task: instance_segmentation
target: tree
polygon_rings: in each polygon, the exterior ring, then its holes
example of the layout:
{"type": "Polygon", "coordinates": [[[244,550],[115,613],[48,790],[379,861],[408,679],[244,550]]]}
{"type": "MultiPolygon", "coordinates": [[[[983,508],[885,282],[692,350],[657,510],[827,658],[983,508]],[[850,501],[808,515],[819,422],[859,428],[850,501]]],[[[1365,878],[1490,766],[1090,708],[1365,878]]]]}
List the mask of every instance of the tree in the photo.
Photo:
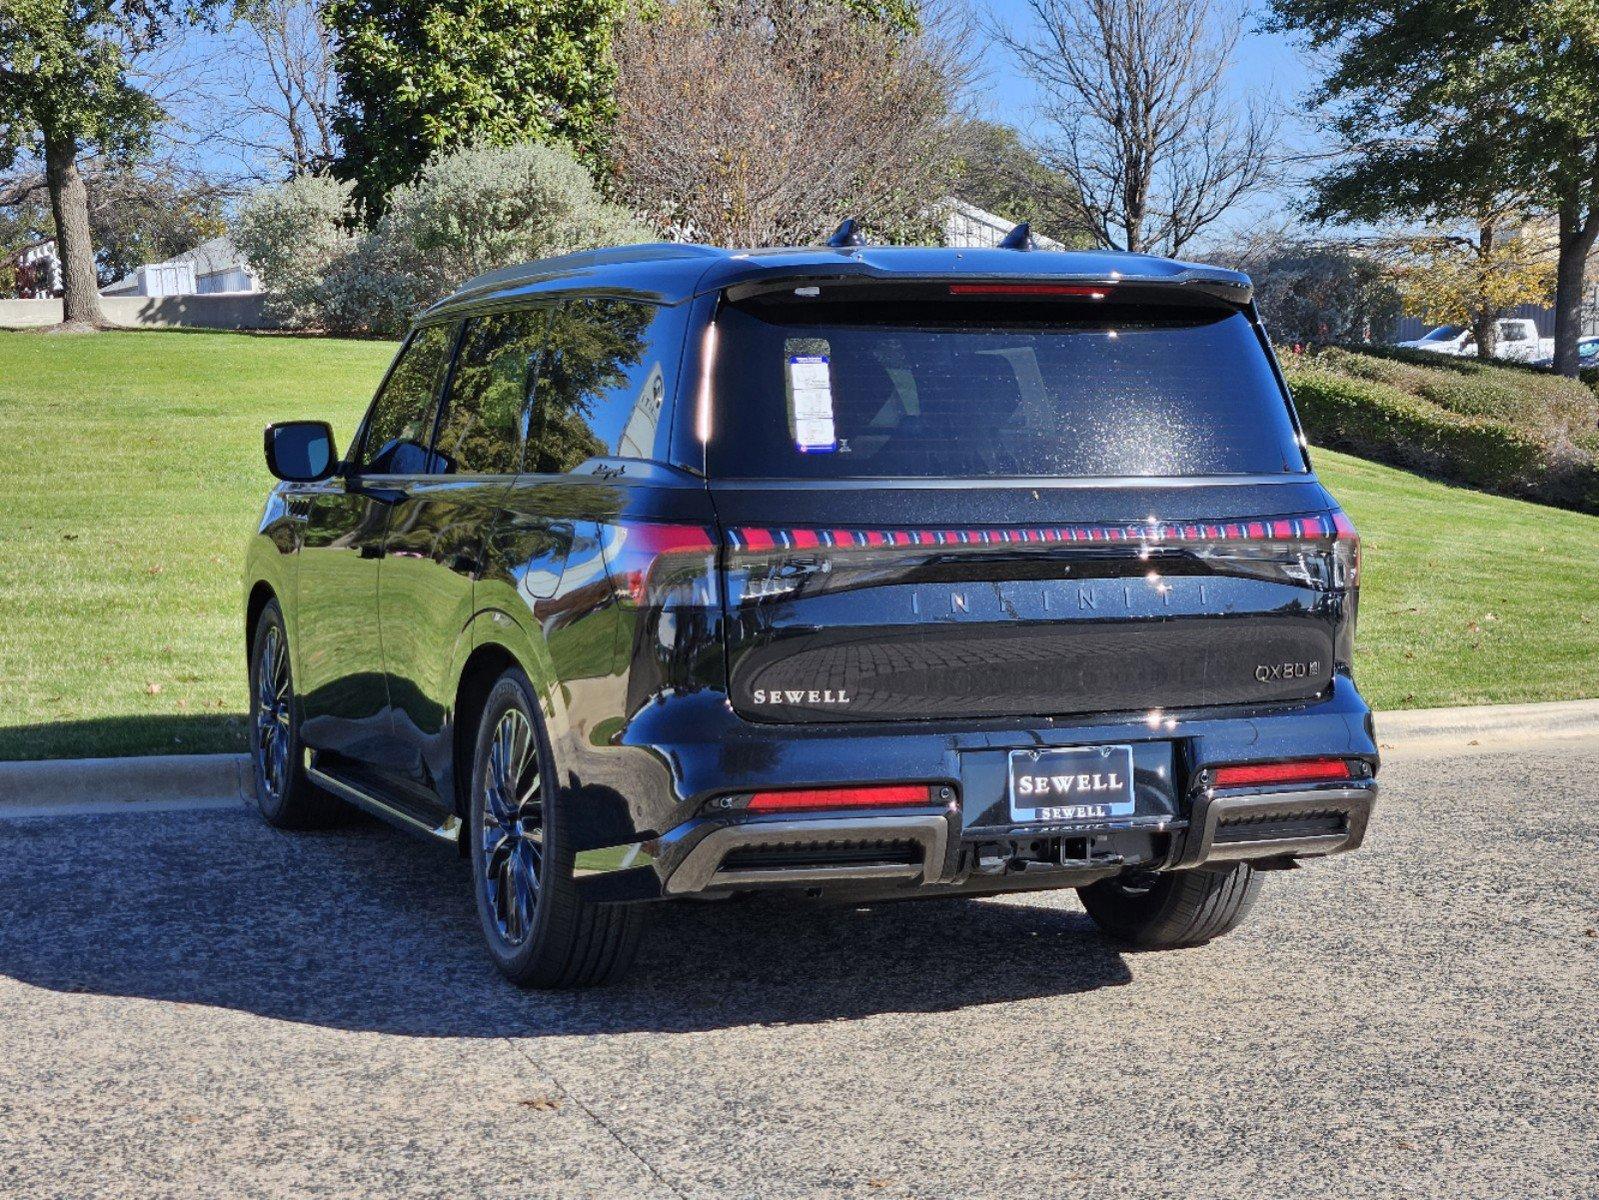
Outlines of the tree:
{"type": "Polygon", "coordinates": [[[172,0],[76,0],[6,0],[0,7],[0,169],[10,168],[22,154],[43,162],[63,280],[64,319],[68,324],[98,326],[104,323],[98,296],[87,189],[78,163],[89,153],[108,160],[129,160],[147,148],[151,131],[161,114],[155,102],[128,80],[128,57],[158,41],[178,9],[172,0]]]}
{"type": "Polygon", "coordinates": [[[1547,302],[1553,281],[1553,252],[1536,225],[1506,236],[1501,219],[1483,219],[1474,232],[1457,234],[1442,229],[1402,241],[1394,253],[1396,279],[1408,309],[1433,323],[1471,326],[1480,359],[1495,358],[1498,319],[1517,305],[1547,302]]]}
{"type": "Polygon", "coordinates": [[[1401,313],[1401,296],[1384,265],[1373,256],[1351,252],[1349,247],[1332,243],[1280,241],[1221,256],[1252,276],[1255,298],[1272,339],[1275,343],[1319,345],[1369,341],[1385,336],[1401,313]]]}
{"type": "Polygon", "coordinates": [[[679,237],[731,245],[803,244],[820,240],[846,215],[859,218],[881,236],[930,237],[933,205],[954,177],[956,100],[970,69],[959,33],[922,27],[910,32],[885,21],[863,19],[840,4],[818,4],[777,11],[755,0],[677,0],[652,19],[633,17],[618,31],[617,117],[609,152],[617,194],[649,220],[679,237]]]}
{"type": "Polygon", "coordinates": [[[528,140],[569,143],[590,163],[596,163],[613,110],[612,30],[624,0],[328,0],[324,14],[338,41],[334,61],[339,73],[339,106],[333,129],[343,144],[334,173],[353,183],[357,204],[369,224],[383,213],[391,190],[414,179],[424,163],[438,153],[469,145],[509,145],[528,140]]]}
{"type": "Polygon", "coordinates": [[[1036,28],[1018,29],[994,19],[989,30],[1045,96],[1041,109],[1048,130],[1042,144],[1045,161],[1072,181],[1097,239],[1107,247],[1174,254],[1272,176],[1275,126],[1260,105],[1240,105],[1225,93],[1226,77],[1242,25],[1241,13],[1226,11],[1214,0],[1028,0],[1036,28]]]}
{"type": "Polygon", "coordinates": [[[338,141],[334,131],[337,101],[333,36],[315,0],[237,0],[234,32],[245,68],[238,84],[236,99],[242,119],[229,138],[254,158],[264,158],[270,167],[298,175],[328,168],[337,157],[338,141]]]}
{"type": "Polygon", "coordinates": [[[1051,169],[1038,154],[1024,144],[1014,127],[974,118],[961,124],[959,136],[958,175],[953,185],[960,198],[1007,219],[1030,222],[1034,234],[1042,234],[1070,246],[1093,246],[1097,241],[1084,213],[1081,197],[1067,175],[1051,169]]]}
{"type": "Polygon", "coordinates": [[[1374,212],[1455,224],[1464,216],[1517,204],[1546,211],[1556,217],[1556,369],[1575,375],[1586,260],[1599,234],[1599,12],[1592,0],[1477,0],[1420,0],[1402,5],[1376,6],[1354,0],[1273,0],[1273,28],[1298,32],[1313,50],[1331,56],[1332,65],[1315,97],[1348,150],[1346,160],[1316,181],[1321,211],[1359,220],[1374,212]]]}

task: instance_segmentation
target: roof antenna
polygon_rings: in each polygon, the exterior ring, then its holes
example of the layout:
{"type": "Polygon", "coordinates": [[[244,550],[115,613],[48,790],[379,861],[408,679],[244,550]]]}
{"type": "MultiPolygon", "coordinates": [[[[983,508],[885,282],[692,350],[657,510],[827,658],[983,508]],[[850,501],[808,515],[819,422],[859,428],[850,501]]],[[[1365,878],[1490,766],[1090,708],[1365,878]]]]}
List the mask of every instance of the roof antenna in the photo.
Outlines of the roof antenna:
{"type": "Polygon", "coordinates": [[[1030,223],[1024,222],[1015,226],[1000,242],[998,248],[1025,251],[1037,250],[1037,244],[1030,231],[1030,223]]]}
{"type": "Polygon", "coordinates": [[[827,246],[837,248],[863,246],[867,244],[867,240],[864,235],[859,229],[856,221],[852,218],[845,218],[826,242],[827,246]]]}

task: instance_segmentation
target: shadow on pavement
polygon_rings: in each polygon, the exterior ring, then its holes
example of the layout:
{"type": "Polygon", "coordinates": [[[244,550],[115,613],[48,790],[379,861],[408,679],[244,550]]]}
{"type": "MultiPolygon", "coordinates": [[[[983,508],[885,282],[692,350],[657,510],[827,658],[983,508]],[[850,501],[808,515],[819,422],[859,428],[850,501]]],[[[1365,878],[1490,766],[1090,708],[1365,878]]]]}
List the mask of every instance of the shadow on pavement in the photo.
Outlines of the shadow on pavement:
{"type": "Polygon", "coordinates": [[[17,820],[0,829],[0,971],[4,976],[42,988],[217,1006],[326,1027],[424,1036],[546,1036],[644,1031],[685,1032],[764,1023],[807,1023],[893,1012],[949,1012],[972,1006],[1090,990],[1131,981],[1127,965],[1081,912],[1011,901],[948,900],[851,908],[762,900],[664,905],[653,908],[639,961],[627,981],[601,991],[546,994],[518,991],[496,975],[482,949],[465,865],[450,854],[370,822],[317,834],[277,834],[245,811],[17,820]]]}

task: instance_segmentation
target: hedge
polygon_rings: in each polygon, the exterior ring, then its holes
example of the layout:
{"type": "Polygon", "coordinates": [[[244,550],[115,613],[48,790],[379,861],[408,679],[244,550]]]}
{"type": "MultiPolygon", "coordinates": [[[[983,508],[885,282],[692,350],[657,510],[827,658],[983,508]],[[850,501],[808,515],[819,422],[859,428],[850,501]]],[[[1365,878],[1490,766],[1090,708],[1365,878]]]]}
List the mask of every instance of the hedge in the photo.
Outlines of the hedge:
{"type": "Polygon", "coordinates": [[[1312,358],[1290,359],[1284,367],[1308,435],[1313,442],[1481,489],[1599,513],[1599,472],[1590,443],[1594,431],[1563,429],[1565,418],[1550,415],[1568,409],[1569,394],[1548,405],[1549,395],[1523,394],[1520,409],[1485,402],[1498,380],[1468,380],[1463,390],[1454,379],[1416,378],[1430,367],[1382,361],[1346,351],[1329,351],[1312,358]],[[1435,396],[1472,408],[1493,407],[1493,415],[1447,407],[1435,396]]]}

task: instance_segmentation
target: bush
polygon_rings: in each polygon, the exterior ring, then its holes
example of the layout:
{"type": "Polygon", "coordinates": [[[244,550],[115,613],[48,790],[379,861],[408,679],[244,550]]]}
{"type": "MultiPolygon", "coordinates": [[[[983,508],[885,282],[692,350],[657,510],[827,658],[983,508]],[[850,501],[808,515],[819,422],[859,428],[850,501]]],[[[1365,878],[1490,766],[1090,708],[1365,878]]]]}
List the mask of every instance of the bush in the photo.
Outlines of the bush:
{"type": "Polygon", "coordinates": [[[510,147],[470,147],[431,159],[415,182],[393,191],[385,217],[370,232],[349,233],[349,186],[322,179],[296,180],[251,199],[242,212],[236,237],[270,292],[294,322],[342,332],[399,333],[422,308],[476,275],[522,262],[588,248],[647,240],[651,232],[622,209],[601,200],[586,170],[568,150],[528,142],[510,147]]]}
{"type": "Polygon", "coordinates": [[[1599,511],[1599,471],[1595,464],[1595,398],[1575,395],[1570,381],[1527,371],[1448,361],[1432,364],[1335,349],[1312,356],[1289,356],[1284,367],[1308,434],[1315,443],[1492,491],[1589,511],[1599,511]]]}
{"type": "Polygon", "coordinates": [[[1252,278],[1256,302],[1274,339],[1280,343],[1319,345],[1341,342],[1368,341],[1385,335],[1399,317],[1401,306],[1399,292],[1380,263],[1336,245],[1291,242],[1263,250],[1253,248],[1231,255],[1252,278]]]}
{"type": "Polygon", "coordinates": [[[231,232],[236,245],[259,275],[267,291],[265,304],[269,314],[289,325],[345,330],[360,327],[345,323],[329,279],[358,248],[358,240],[343,224],[350,200],[350,186],[322,176],[302,175],[274,188],[259,191],[244,199],[231,232]]]}

